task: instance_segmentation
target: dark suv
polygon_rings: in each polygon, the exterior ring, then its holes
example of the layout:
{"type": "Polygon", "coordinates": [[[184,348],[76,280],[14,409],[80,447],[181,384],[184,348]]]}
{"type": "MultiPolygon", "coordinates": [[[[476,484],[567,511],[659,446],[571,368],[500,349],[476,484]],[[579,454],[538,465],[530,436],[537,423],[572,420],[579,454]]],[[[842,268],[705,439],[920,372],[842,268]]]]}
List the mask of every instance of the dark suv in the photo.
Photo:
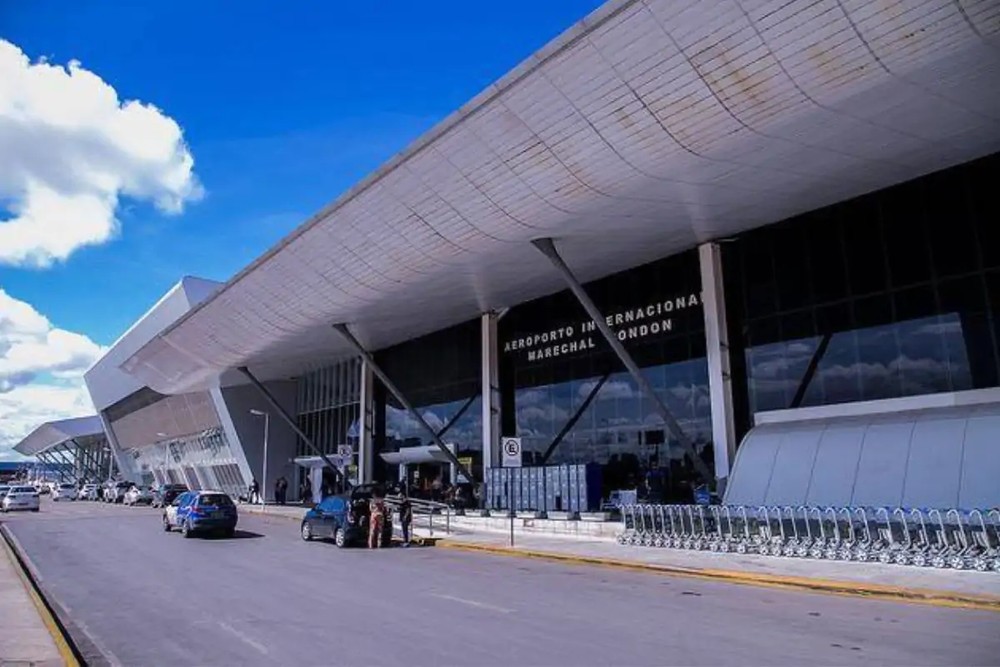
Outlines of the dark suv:
{"type": "Polygon", "coordinates": [[[157,487],[154,491],[152,505],[154,507],[164,507],[171,504],[179,495],[189,490],[186,485],[180,484],[167,484],[157,487]]]}
{"type": "MultiPolygon", "coordinates": [[[[373,484],[366,484],[355,487],[346,493],[326,497],[323,501],[307,512],[300,526],[300,533],[303,540],[309,541],[315,539],[333,539],[337,546],[342,548],[366,543],[369,530],[369,502],[375,493],[382,493],[382,486],[373,484]]],[[[382,546],[390,546],[393,532],[391,512],[387,516],[383,527],[382,538],[382,546]]]]}

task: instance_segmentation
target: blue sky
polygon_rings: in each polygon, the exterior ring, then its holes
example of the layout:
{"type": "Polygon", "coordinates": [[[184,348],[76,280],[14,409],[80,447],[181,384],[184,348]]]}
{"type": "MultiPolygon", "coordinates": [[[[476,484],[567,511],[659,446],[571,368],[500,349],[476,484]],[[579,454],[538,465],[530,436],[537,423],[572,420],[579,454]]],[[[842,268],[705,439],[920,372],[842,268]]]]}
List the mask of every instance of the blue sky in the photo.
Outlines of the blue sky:
{"type": "Polygon", "coordinates": [[[105,349],[184,274],[224,281],[337,196],[525,58],[601,4],[598,0],[555,2],[287,2],[244,0],[240,2],[0,0],[0,321],[0,459],[15,456],[11,448],[40,423],[93,411],[81,375],[105,349]]]}
{"type": "Polygon", "coordinates": [[[0,266],[0,285],[12,296],[31,304],[57,327],[85,334],[101,345],[109,344],[184,273],[225,280],[332,199],[497,78],[601,3],[596,1],[475,3],[345,2],[81,2],[0,0],[0,36],[21,48],[32,61],[45,56],[55,65],[75,59],[116,89],[120,97],[152,103],[181,125],[207,196],[177,216],[165,216],[146,203],[123,200],[118,210],[120,236],[101,246],[83,248],[47,269],[0,266]]]}

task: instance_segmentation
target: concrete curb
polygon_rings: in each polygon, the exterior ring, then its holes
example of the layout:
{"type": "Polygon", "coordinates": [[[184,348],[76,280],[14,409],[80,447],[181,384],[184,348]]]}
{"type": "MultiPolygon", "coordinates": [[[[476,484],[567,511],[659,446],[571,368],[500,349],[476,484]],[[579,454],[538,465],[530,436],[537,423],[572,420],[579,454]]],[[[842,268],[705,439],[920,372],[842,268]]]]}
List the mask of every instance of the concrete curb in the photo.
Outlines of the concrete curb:
{"type": "Polygon", "coordinates": [[[816,578],[761,574],[728,570],[689,568],[641,563],[630,561],[470,543],[439,539],[434,544],[439,548],[543,560],[573,564],[597,566],[745,585],[765,587],[923,604],[932,606],[1000,612],[1000,597],[971,595],[955,592],[822,579],[816,578]]]}
{"type": "Polygon", "coordinates": [[[67,634],[46,602],[41,591],[28,569],[11,535],[4,526],[0,526],[2,549],[17,573],[43,624],[50,635],[63,662],[66,667],[78,667],[82,664],[67,638],[67,634]]]}

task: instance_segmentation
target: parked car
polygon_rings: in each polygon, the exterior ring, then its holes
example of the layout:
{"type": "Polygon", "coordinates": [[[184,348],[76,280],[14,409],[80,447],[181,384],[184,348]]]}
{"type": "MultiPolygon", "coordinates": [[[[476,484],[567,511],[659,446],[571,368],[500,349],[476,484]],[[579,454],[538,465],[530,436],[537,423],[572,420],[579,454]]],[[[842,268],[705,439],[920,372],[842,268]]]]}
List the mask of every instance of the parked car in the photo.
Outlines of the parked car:
{"type": "Polygon", "coordinates": [[[3,499],[11,489],[11,485],[0,485],[0,502],[1,504],[3,499]]]}
{"type": "Polygon", "coordinates": [[[82,500],[94,501],[98,499],[98,484],[88,483],[83,486],[79,491],[78,498],[82,500]]]}
{"type": "Polygon", "coordinates": [[[151,505],[153,501],[153,493],[149,486],[134,485],[124,494],[123,501],[124,505],[132,506],[144,504],[151,505]]]}
{"type": "MultiPolygon", "coordinates": [[[[338,547],[342,548],[365,543],[368,537],[369,527],[369,503],[375,491],[380,489],[379,485],[365,484],[353,488],[350,492],[328,497],[305,514],[300,526],[300,533],[303,540],[310,541],[314,539],[332,539],[338,547]]],[[[390,545],[393,533],[392,516],[387,516],[383,527],[382,545],[390,545]]]]}
{"type": "Polygon", "coordinates": [[[165,484],[154,489],[152,507],[167,507],[181,494],[189,490],[184,484],[165,484]]]}
{"type": "Polygon", "coordinates": [[[124,502],[124,497],[128,490],[133,486],[133,482],[123,481],[117,481],[119,482],[114,482],[106,489],[105,493],[106,501],[112,503],[120,504],[124,502]]]}
{"type": "Polygon", "coordinates": [[[164,530],[170,532],[177,527],[187,539],[199,533],[217,533],[227,537],[233,537],[238,520],[238,512],[235,504],[228,495],[220,491],[189,491],[181,494],[163,511],[162,520],[164,530]]]}
{"type": "Polygon", "coordinates": [[[76,485],[69,483],[62,483],[57,485],[56,485],[52,491],[52,497],[53,501],[68,500],[72,501],[77,499],[78,493],[76,485]]]}
{"type": "Polygon", "coordinates": [[[26,485],[21,486],[13,486],[4,497],[0,508],[3,512],[16,511],[29,511],[38,512],[40,508],[39,494],[37,490],[34,486],[26,485]]]}

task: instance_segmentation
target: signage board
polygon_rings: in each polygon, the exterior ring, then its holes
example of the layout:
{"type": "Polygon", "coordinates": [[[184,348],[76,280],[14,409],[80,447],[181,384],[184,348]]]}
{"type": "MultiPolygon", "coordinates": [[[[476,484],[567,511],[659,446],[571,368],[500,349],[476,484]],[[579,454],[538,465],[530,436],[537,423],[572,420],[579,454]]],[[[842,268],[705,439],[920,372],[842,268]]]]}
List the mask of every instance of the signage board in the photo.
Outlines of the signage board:
{"type": "Polygon", "coordinates": [[[352,445],[338,445],[337,451],[337,455],[340,457],[349,459],[353,457],[354,450],[352,445]]]}
{"type": "MultiPolygon", "coordinates": [[[[465,456],[467,457],[458,457],[459,462],[463,465],[466,469],[471,471],[473,466],[473,457],[465,456]]],[[[470,481],[463,475],[459,472],[456,471],[456,482],[464,484],[465,483],[470,483],[470,481]]]]}
{"type": "Polygon", "coordinates": [[[505,437],[501,439],[502,467],[522,467],[522,445],[521,438],[517,437],[505,437]]]}

